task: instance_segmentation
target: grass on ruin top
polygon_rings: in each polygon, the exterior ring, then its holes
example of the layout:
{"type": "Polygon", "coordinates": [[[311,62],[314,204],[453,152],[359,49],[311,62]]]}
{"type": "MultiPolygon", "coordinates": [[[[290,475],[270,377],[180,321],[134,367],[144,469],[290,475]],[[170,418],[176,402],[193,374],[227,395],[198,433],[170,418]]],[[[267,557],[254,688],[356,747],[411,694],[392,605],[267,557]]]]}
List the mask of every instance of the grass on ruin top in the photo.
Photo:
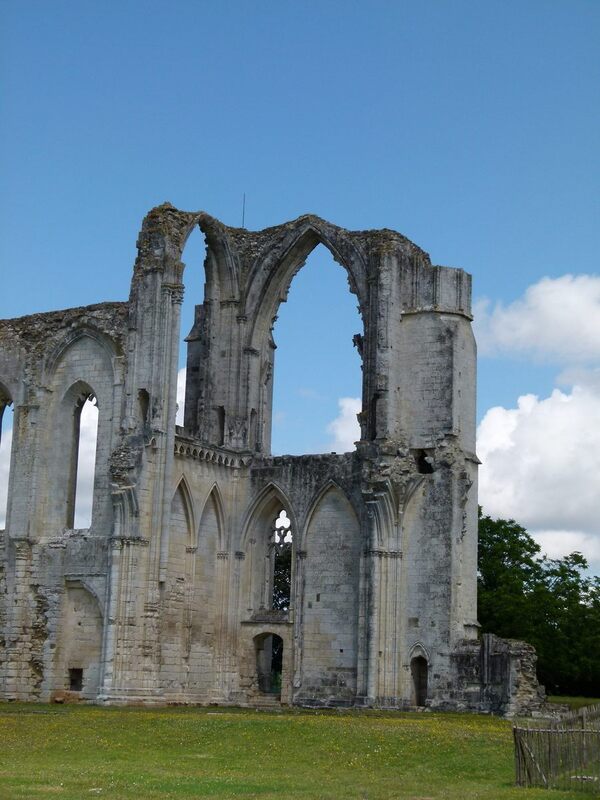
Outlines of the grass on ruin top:
{"type": "Polygon", "coordinates": [[[70,800],[98,797],[116,800],[182,798],[253,798],[287,800],[372,800],[402,798],[417,800],[539,800],[577,800],[577,793],[514,788],[512,737],[510,722],[489,716],[424,713],[288,710],[279,713],[227,708],[114,708],[0,703],[0,796],[2,800],[47,798],[70,800]]]}

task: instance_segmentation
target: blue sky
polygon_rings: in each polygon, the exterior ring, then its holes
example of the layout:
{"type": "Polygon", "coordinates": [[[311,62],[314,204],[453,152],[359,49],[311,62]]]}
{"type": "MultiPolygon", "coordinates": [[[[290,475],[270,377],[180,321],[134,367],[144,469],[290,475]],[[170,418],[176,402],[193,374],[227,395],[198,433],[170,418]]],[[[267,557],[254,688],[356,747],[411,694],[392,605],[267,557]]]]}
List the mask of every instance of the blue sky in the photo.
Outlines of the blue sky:
{"type": "MultiPolygon", "coordinates": [[[[571,415],[563,427],[570,444],[579,430],[582,449],[595,445],[582,432],[600,407],[597,374],[600,351],[595,329],[580,331],[583,304],[594,312],[599,278],[600,4],[597,0],[365,2],[131,2],[3,1],[0,5],[0,263],[2,271],[0,318],[127,297],[137,235],[144,213],[165,199],[184,209],[203,209],[233,226],[241,223],[242,195],[246,193],[246,227],[261,229],[311,211],[347,228],[395,228],[429,252],[434,263],[462,267],[472,273],[484,344],[479,366],[479,419],[485,422],[483,444],[490,466],[508,451],[519,459],[517,439],[534,449],[530,423],[565,406],[571,415]],[[554,332],[555,305],[565,298],[572,312],[554,332]],[[518,397],[537,395],[537,406],[520,411],[518,397]],[[591,283],[556,282],[570,274],[590,277],[591,283]],[[584,340],[580,349],[560,347],[560,342],[584,340]],[[489,418],[492,406],[505,410],[489,418]]],[[[360,323],[342,269],[319,247],[294,281],[276,328],[277,350],[275,449],[296,452],[332,447],[329,426],[339,413],[339,400],[359,395],[360,366],[349,341],[360,323]],[[322,361],[316,355],[324,341],[329,346],[322,361]]],[[[488,500],[491,512],[516,515],[535,530],[591,536],[600,561],[600,537],[593,523],[593,501],[571,497],[582,489],[568,483],[575,469],[570,462],[551,471],[575,507],[591,506],[585,521],[574,515],[547,520],[515,495],[488,500]]],[[[186,320],[202,293],[202,240],[200,236],[188,246],[186,320]]],[[[599,483],[600,463],[591,455],[576,471],[599,483]]],[[[482,481],[482,491],[510,472],[505,463],[482,481]]],[[[533,474],[515,471],[527,482],[533,474]]]]}

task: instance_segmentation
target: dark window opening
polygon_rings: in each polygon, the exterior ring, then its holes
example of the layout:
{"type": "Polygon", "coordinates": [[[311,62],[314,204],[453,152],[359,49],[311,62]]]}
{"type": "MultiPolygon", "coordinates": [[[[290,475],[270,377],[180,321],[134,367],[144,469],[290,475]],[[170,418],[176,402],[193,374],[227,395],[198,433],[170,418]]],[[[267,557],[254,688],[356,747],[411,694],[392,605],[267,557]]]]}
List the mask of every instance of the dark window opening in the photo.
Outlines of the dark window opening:
{"type": "Polygon", "coordinates": [[[280,695],[281,691],[283,662],[283,642],[282,638],[275,634],[269,634],[256,638],[257,673],[259,690],[266,694],[280,695]]]}
{"type": "Polygon", "coordinates": [[[216,407],[217,421],[217,432],[218,430],[217,439],[218,439],[217,444],[221,446],[224,445],[225,429],[225,410],[223,406],[216,407]]]}
{"type": "Polygon", "coordinates": [[[72,691],[82,691],[83,685],[83,668],[69,668],[69,689],[72,691]]]}
{"type": "Polygon", "coordinates": [[[412,701],[414,706],[424,706],[427,698],[428,686],[428,666],[427,661],[423,656],[419,656],[412,659],[410,665],[413,688],[413,694],[412,701]]]}
{"type": "Polygon", "coordinates": [[[146,389],[140,389],[138,393],[139,409],[141,418],[144,425],[148,425],[149,399],[149,395],[146,389]]]}
{"type": "Polygon", "coordinates": [[[293,540],[290,521],[285,510],[282,510],[275,522],[275,528],[271,537],[270,547],[272,551],[273,575],[273,584],[271,609],[287,612],[290,606],[291,600],[292,548],[293,540]]]}
{"type": "Polygon", "coordinates": [[[431,461],[433,460],[428,456],[425,450],[417,450],[414,454],[418,472],[421,474],[432,474],[434,471],[431,461]]]}

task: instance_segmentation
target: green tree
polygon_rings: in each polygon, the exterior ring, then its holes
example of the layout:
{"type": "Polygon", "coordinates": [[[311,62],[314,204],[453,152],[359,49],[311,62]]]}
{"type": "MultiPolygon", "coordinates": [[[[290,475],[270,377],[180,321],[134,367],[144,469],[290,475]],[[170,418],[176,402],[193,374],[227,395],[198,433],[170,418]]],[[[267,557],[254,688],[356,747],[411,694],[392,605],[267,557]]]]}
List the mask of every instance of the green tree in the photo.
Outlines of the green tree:
{"type": "Polygon", "coordinates": [[[538,654],[538,676],[549,691],[557,693],[594,694],[600,690],[600,579],[586,576],[587,562],[580,553],[573,553],[561,559],[549,559],[540,556],[540,548],[524,528],[512,520],[493,519],[480,513],[479,524],[478,594],[480,623],[484,632],[491,632],[503,637],[522,639],[534,645],[538,654]]]}

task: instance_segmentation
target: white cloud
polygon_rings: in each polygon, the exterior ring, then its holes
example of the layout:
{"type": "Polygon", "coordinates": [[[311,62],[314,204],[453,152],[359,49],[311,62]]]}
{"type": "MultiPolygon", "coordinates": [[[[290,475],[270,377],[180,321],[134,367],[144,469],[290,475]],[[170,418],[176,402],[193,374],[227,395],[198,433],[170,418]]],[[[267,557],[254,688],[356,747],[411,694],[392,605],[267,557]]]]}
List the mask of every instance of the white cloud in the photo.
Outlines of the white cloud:
{"type": "Polygon", "coordinates": [[[600,394],[594,380],[583,380],[569,391],[554,390],[550,396],[542,399],[532,394],[519,397],[516,409],[497,407],[488,410],[478,428],[478,454],[481,460],[479,498],[485,512],[494,517],[513,518],[529,530],[551,555],[562,555],[578,548],[598,568],[600,564],[600,394]]]}
{"type": "Polygon", "coordinates": [[[360,437],[360,427],[356,415],[361,411],[362,405],[360,398],[345,397],[338,400],[339,412],[338,416],[331,422],[327,426],[327,433],[332,434],[332,438],[328,447],[328,450],[336,452],[347,452],[356,449],[354,444],[360,437]]]}
{"type": "Polygon", "coordinates": [[[185,391],[186,379],[186,368],[183,368],[178,371],[177,380],[177,402],[176,425],[184,426],[185,391]]]}
{"type": "Polygon", "coordinates": [[[600,565],[600,537],[576,531],[558,530],[540,530],[535,532],[535,538],[542,548],[543,552],[550,558],[558,558],[575,551],[585,554],[590,563],[600,565]]]}
{"type": "Polygon", "coordinates": [[[480,354],[487,355],[499,353],[532,357],[538,360],[569,364],[597,361],[600,355],[600,275],[566,275],[556,278],[544,278],[527,289],[523,297],[505,306],[499,302],[491,310],[489,301],[484,299],[474,303],[475,331],[480,354]]]}
{"type": "Polygon", "coordinates": [[[8,484],[12,435],[12,427],[8,427],[9,408],[4,411],[4,421],[0,444],[0,530],[5,528],[7,500],[8,484]]]}

